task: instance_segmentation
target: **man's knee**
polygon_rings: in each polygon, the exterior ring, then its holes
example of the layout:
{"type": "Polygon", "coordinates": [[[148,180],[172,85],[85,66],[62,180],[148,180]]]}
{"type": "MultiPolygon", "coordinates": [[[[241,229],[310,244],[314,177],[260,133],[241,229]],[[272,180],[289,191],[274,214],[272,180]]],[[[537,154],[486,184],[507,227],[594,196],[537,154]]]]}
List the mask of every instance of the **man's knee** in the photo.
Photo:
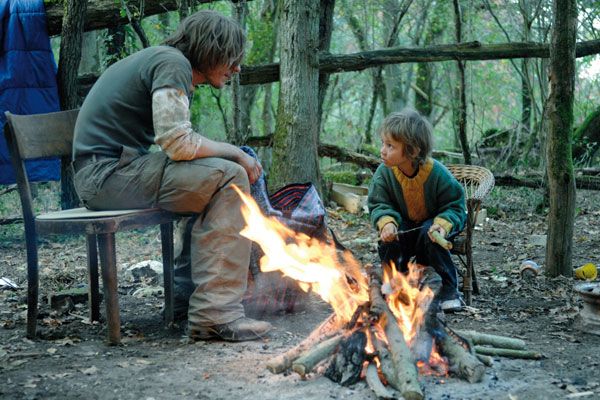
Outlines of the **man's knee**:
{"type": "Polygon", "coordinates": [[[247,173],[245,169],[239,164],[232,161],[224,160],[224,179],[230,183],[235,185],[239,187],[243,192],[249,192],[250,185],[247,173]]]}

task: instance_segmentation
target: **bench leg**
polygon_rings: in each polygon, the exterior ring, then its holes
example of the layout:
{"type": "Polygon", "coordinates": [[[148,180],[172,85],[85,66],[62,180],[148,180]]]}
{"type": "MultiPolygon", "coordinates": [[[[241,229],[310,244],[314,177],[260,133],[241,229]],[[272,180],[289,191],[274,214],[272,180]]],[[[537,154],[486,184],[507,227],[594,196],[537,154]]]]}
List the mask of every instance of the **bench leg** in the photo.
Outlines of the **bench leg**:
{"type": "Polygon", "coordinates": [[[100,300],[99,291],[99,282],[98,261],[97,240],[96,235],[86,235],[88,262],[88,298],[90,310],[90,322],[99,321],[100,316],[99,307],[100,300]]]}
{"type": "Polygon", "coordinates": [[[116,260],[115,237],[113,232],[106,234],[99,234],[98,237],[99,252],[102,272],[102,276],[104,291],[104,295],[106,306],[106,314],[108,329],[108,340],[109,344],[114,345],[119,344],[121,339],[120,328],[120,320],[118,299],[117,290],[117,275],[116,260]]]}
{"type": "Polygon", "coordinates": [[[173,222],[160,225],[161,233],[162,256],[163,262],[164,290],[165,305],[164,312],[164,321],[166,326],[168,327],[172,325],[174,321],[174,285],[173,268],[174,260],[173,237],[173,222]]]}

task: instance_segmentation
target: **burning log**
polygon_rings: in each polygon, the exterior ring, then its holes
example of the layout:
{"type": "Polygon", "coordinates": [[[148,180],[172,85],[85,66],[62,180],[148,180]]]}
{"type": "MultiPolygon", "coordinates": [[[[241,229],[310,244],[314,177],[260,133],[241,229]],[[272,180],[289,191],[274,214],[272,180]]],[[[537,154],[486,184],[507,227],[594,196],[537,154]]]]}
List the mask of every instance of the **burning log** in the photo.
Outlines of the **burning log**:
{"type": "Polygon", "coordinates": [[[483,333],[471,330],[456,330],[455,333],[470,341],[476,345],[489,345],[493,347],[499,348],[521,350],[527,349],[524,341],[520,339],[483,333]]]}
{"type": "Polygon", "coordinates": [[[386,303],[381,292],[382,281],[381,270],[372,264],[367,264],[365,268],[369,277],[369,293],[370,305],[369,314],[372,321],[377,321],[385,311],[387,307],[386,303]]]}
{"type": "Polygon", "coordinates": [[[343,338],[342,334],[335,336],[320,343],[297,358],[292,364],[292,370],[300,375],[304,379],[307,374],[311,372],[314,367],[333,353],[343,338]]]}
{"type": "Polygon", "coordinates": [[[401,385],[399,380],[392,360],[391,355],[386,346],[382,341],[378,339],[374,333],[371,337],[372,342],[375,349],[377,357],[379,361],[381,371],[387,382],[390,386],[399,391],[401,390],[401,385]]]}
{"type": "Polygon", "coordinates": [[[337,318],[335,314],[332,314],[314,330],[312,331],[310,335],[297,345],[284,353],[268,361],[267,365],[267,369],[273,373],[279,374],[289,369],[292,365],[293,361],[310,348],[332,337],[339,332],[339,326],[337,318]]]}
{"type": "Polygon", "coordinates": [[[385,324],[385,332],[387,339],[392,361],[396,371],[396,376],[400,383],[400,391],[405,399],[410,400],[420,400],[424,397],[418,381],[418,373],[411,353],[404,339],[402,332],[395,322],[395,318],[388,307],[385,312],[386,321],[385,324]]]}
{"type": "Polygon", "coordinates": [[[373,391],[378,399],[392,399],[397,398],[388,388],[384,386],[379,377],[377,367],[371,362],[366,369],[365,378],[369,386],[373,391]]]}
{"type": "Polygon", "coordinates": [[[369,295],[371,302],[370,315],[373,320],[379,320],[385,324],[384,329],[387,340],[390,357],[395,373],[392,377],[388,377],[390,382],[394,382],[403,397],[409,400],[416,399],[423,399],[423,395],[418,380],[418,372],[411,353],[404,339],[402,332],[398,326],[395,318],[384,299],[381,290],[381,269],[369,264],[367,270],[370,279],[369,286],[369,295]]]}
{"type": "Polygon", "coordinates": [[[464,379],[471,383],[480,382],[483,378],[485,371],[485,366],[478,360],[476,356],[472,354],[460,345],[454,341],[450,335],[444,335],[438,338],[438,343],[444,355],[447,357],[450,364],[450,370],[459,377],[464,379]]]}
{"type": "Polygon", "coordinates": [[[478,354],[493,356],[499,356],[511,358],[530,359],[540,359],[544,356],[540,353],[535,351],[521,350],[502,348],[498,348],[482,346],[475,346],[475,352],[478,354]]]}

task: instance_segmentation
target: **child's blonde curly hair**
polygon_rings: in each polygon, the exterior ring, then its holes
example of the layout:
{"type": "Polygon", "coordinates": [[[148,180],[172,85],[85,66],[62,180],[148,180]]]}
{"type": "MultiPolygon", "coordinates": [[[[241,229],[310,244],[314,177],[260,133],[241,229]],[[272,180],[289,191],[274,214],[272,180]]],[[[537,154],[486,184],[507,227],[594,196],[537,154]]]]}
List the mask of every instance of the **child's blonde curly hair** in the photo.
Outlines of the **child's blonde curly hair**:
{"type": "Polygon", "coordinates": [[[406,108],[398,112],[394,112],[386,117],[380,129],[381,136],[388,136],[394,140],[404,144],[406,154],[413,158],[415,165],[422,165],[431,154],[433,147],[433,128],[430,122],[418,112],[410,108],[406,108]]]}

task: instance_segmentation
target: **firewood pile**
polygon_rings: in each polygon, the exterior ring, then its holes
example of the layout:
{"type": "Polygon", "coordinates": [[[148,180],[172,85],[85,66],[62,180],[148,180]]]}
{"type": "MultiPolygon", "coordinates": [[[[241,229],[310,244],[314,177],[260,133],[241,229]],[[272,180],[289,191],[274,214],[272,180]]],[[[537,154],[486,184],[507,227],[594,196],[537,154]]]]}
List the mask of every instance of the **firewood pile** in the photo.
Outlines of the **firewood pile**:
{"type": "Polygon", "coordinates": [[[309,373],[322,373],[331,380],[348,387],[363,378],[378,398],[424,399],[424,393],[418,379],[419,373],[443,375],[451,374],[470,383],[479,382],[483,379],[486,366],[492,366],[492,358],[484,354],[501,355],[505,352],[517,352],[513,357],[536,358],[540,354],[524,351],[524,344],[521,340],[471,331],[456,332],[449,328],[438,315],[439,306],[435,297],[441,286],[441,278],[431,268],[411,269],[407,281],[410,287],[399,287],[393,278],[382,285],[382,267],[367,265],[369,283],[369,301],[358,306],[350,321],[342,321],[334,312],[296,346],[268,361],[267,368],[274,373],[282,373],[291,369],[305,379],[309,373]],[[406,327],[411,329],[406,335],[406,327]],[[483,346],[491,344],[494,348],[483,346]]]}

